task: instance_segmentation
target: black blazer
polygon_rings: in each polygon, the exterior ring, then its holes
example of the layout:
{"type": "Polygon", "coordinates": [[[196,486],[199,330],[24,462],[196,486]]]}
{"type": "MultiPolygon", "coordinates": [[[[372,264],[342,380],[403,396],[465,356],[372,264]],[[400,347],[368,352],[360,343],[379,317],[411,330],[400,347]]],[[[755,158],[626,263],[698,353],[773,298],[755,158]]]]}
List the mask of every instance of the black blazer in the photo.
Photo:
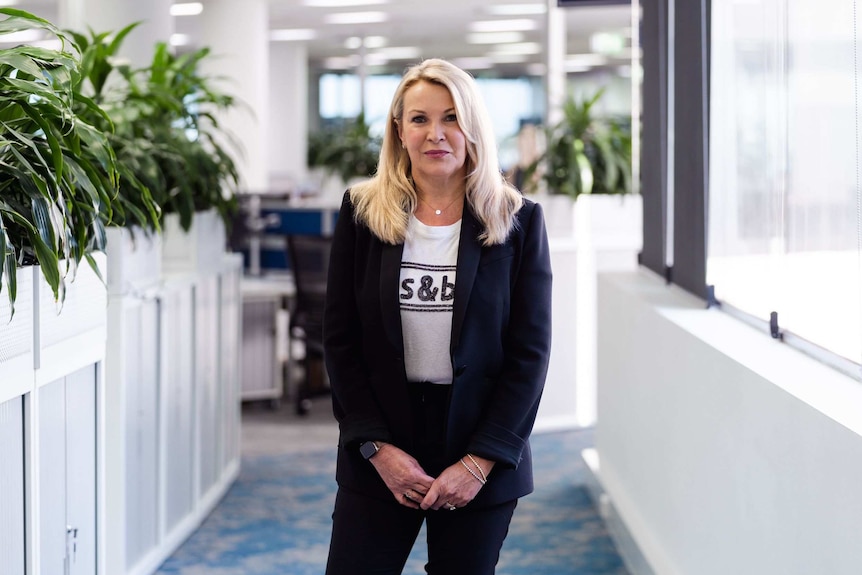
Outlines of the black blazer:
{"type": "MultiPolygon", "coordinates": [[[[504,244],[484,248],[476,239],[483,229],[465,201],[458,254],[451,340],[451,354],[454,378],[450,393],[446,456],[453,464],[468,452],[497,461],[488,481],[470,505],[489,505],[511,500],[533,491],[532,467],[528,438],[533,426],[547,371],[551,336],[551,270],[547,235],[541,206],[528,199],[517,215],[517,226],[504,244]]],[[[349,196],[345,194],[334,234],[329,270],[324,326],[325,359],[333,394],[333,408],[340,430],[336,479],[343,487],[388,500],[393,497],[372,465],[358,454],[358,444],[369,439],[390,442],[411,453],[412,420],[405,368],[399,304],[399,280],[403,245],[384,244],[363,225],[356,222],[349,196]]]]}

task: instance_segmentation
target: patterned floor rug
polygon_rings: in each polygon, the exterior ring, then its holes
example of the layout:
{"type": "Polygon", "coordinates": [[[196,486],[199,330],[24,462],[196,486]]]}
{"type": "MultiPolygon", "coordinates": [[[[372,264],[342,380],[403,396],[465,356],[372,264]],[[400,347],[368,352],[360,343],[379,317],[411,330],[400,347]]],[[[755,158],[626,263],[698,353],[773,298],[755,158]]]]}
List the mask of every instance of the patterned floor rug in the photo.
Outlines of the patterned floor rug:
{"type": "MultiPolygon", "coordinates": [[[[330,516],[335,493],[333,451],[319,451],[287,455],[243,457],[241,475],[219,505],[195,533],[162,566],[157,575],[322,575],[326,560],[330,527],[330,516]]],[[[580,457],[581,450],[593,444],[592,429],[538,434],[532,438],[537,491],[520,501],[496,571],[498,575],[628,575],[626,570],[589,496],[586,486],[587,471],[580,457]]],[[[408,561],[403,575],[422,575],[426,557],[422,532],[408,561]]]]}

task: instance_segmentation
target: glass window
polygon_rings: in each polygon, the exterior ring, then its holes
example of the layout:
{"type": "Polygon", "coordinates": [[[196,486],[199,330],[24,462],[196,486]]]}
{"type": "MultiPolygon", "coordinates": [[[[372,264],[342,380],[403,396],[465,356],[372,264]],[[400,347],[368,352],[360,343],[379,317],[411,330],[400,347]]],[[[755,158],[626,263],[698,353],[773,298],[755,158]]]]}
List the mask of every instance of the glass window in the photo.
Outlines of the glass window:
{"type": "Polygon", "coordinates": [[[718,300],[767,321],[775,311],[781,328],[854,362],[862,361],[862,297],[858,176],[854,4],[852,0],[836,0],[825,5],[819,0],[737,0],[713,3],[712,28],[709,213],[707,277],[718,300]]]}

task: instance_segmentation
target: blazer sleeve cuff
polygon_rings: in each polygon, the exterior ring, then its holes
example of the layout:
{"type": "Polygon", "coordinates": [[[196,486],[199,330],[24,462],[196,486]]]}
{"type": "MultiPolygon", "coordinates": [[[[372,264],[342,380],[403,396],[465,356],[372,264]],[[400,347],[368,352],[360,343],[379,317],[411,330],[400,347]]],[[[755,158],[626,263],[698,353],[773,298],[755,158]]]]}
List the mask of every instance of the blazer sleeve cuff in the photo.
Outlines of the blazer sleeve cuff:
{"type": "Polygon", "coordinates": [[[347,448],[357,445],[362,442],[371,440],[387,442],[391,442],[391,435],[387,426],[377,418],[364,416],[351,416],[349,415],[339,422],[340,440],[340,446],[347,448]]]}
{"type": "Polygon", "coordinates": [[[516,434],[495,424],[488,424],[474,435],[468,445],[468,452],[475,454],[512,468],[516,470],[522,459],[522,454],[526,444],[525,440],[516,434]]]}

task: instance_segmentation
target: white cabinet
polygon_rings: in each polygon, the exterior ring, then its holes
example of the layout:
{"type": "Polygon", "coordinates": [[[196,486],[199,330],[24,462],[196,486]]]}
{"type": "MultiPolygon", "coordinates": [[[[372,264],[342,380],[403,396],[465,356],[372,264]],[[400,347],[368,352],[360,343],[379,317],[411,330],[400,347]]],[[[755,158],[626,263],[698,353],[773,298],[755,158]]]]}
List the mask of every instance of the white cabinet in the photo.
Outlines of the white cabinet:
{"type": "Polygon", "coordinates": [[[40,572],[44,574],[71,575],[93,575],[96,571],[96,393],[98,372],[94,364],[42,386],[38,389],[39,433],[39,540],[40,572]]]}
{"type": "Polygon", "coordinates": [[[24,444],[23,398],[19,397],[0,404],[0,481],[0,555],[3,573],[7,575],[25,575],[25,469],[24,444]]]}
{"type": "Polygon", "coordinates": [[[162,292],[160,349],[161,364],[160,405],[163,412],[161,442],[162,446],[160,464],[164,471],[163,490],[165,516],[163,518],[162,533],[169,533],[193,511],[195,498],[194,485],[195,437],[194,350],[193,285],[179,281],[166,283],[162,292]]]}
{"type": "Polygon", "coordinates": [[[122,349],[126,391],[125,404],[126,434],[125,438],[126,566],[131,568],[159,543],[159,502],[158,419],[159,415],[158,396],[159,383],[158,374],[159,303],[155,300],[140,300],[134,303],[127,303],[124,310],[126,326],[125,335],[128,339],[122,349]]]}
{"type": "Polygon", "coordinates": [[[220,420],[219,351],[219,315],[219,279],[216,274],[199,277],[195,291],[195,339],[196,347],[195,375],[198,404],[200,459],[200,495],[206,494],[215,483],[220,475],[218,454],[221,448],[220,420]]]}

